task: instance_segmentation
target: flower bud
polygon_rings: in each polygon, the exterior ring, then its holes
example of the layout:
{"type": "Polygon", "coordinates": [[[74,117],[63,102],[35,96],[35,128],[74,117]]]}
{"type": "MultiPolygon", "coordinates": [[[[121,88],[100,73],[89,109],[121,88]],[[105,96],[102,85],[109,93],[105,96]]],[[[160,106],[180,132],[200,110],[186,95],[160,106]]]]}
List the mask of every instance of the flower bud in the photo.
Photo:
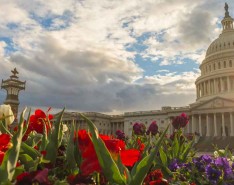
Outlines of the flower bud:
{"type": "Polygon", "coordinates": [[[150,125],[147,131],[147,135],[148,134],[152,133],[150,134],[155,135],[158,133],[158,127],[156,121],[153,121],[150,125]]]}
{"type": "Polygon", "coordinates": [[[173,121],[172,124],[175,129],[178,129],[183,128],[188,124],[189,120],[189,119],[185,113],[180,114],[182,115],[176,117],[173,121]]]}
{"type": "Polygon", "coordinates": [[[11,107],[12,106],[8,105],[3,104],[5,105],[0,105],[0,119],[4,119],[5,117],[5,121],[6,125],[8,125],[12,124],[15,119],[15,118],[11,109],[11,107]]]}

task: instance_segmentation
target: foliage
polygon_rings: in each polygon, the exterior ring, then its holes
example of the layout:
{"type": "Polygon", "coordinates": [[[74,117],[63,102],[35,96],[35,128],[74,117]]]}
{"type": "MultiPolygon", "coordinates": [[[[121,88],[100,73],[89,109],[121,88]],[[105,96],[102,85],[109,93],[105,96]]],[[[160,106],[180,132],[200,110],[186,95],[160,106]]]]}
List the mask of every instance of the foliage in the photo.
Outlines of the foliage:
{"type": "Polygon", "coordinates": [[[49,114],[49,109],[46,113],[39,109],[33,114],[29,113],[25,121],[24,118],[26,109],[21,115],[20,121],[14,129],[10,129],[10,125],[6,124],[6,119],[12,115],[4,115],[0,121],[0,164],[0,184],[43,184],[47,185],[54,184],[97,184],[102,185],[107,184],[138,185],[142,184],[147,185],[188,184],[192,185],[199,184],[234,184],[234,166],[232,153],[227,148],[223,150],[217,149],[213,156],[207,155],[195,156],[196,152],[193,150],[194,140],[187,139],[183,134],[182,130],[188,123],[187,116],[183,113],[174,120],[173,124],[175,131],[170,137],[166,135],[169,125],[162,133],[158,129],[157,123],[153,121],[148,129],[141,123],[134,124],[132,137],[128,139],[123,132],[119,130],[116,132],[117,138],[110,136],[99,134],[93,122],[80,113],[80,117],[87,123],[89,132],[85,130],[76,130],[73,122],[69,127],[68,131],[64,130],[65,127],[62,121],[64,109],[60,112],[56,118],[49,114]]]}

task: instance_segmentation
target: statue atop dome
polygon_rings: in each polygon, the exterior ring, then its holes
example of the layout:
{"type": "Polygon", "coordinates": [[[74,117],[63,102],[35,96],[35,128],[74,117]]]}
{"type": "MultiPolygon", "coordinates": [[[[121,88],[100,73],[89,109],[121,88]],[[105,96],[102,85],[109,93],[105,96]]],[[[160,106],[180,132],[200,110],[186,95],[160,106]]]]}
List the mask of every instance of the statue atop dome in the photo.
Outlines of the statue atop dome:
{"type": "Polygon", "coordinates": [[[231,32],[229,31],[233,32],[234,28],[233,30],[233,19],[229,14],[229,10],[228,12],[229,7],[227,3],[226,2],[224,7],[225,11],[225,16],[221,22],[223,26],[223,33],[226,32],[231,32]]]}
{"type": "Polygon", "coordinates": [[[229,7],[227,3],[226,2],[224,7],[225,11],[225,17],[229,17],[229,13],[228,9],[229,7]]]}

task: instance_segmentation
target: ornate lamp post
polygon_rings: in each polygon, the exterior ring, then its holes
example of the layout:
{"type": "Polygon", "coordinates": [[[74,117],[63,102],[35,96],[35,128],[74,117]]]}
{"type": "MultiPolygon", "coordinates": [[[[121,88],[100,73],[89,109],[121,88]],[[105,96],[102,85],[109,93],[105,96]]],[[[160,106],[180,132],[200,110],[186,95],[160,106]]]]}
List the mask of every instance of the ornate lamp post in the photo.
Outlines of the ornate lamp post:
{"type": "Polygon", "coordinates": [[[7,92],[6,100],[5,100],[4,104],[6,104],[10,105],[15,117],[15,119],[17,119],[18,109],[19,103],[20,105],[18,97],[20,89],[21,90],[25,90],[25,85],[26,81],[23,82],[19,80],[17,74],[19,74],[16,68],[13,68],[15,69],[11,71],[12,73],[12,74],[9,79],[5,80],[2,80],[1,89],[5,89],[7,92]]]}

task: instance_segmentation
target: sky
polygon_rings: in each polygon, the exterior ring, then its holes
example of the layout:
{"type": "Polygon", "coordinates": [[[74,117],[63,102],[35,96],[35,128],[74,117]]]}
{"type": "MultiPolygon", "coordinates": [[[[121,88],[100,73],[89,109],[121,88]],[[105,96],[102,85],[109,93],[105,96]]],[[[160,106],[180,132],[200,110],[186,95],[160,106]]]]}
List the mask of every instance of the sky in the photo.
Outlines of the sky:
{"type": "MultiPolygon", "coordinates": [[[[224,1],[218,0],[134,0],[48,0],[0,0],[0,78],[5,80],[11,75],[10,71],[16,67],[19,72],[19,76],[22,81],[26,80],[26,90],[20,92],[20,110],[25,107],[46,109],[51,106],[54,111],[60,110],[65,106],[67,111],[96,112],[111,114],[116,114],[133,111],[157,110],[164,106],[186,106],[196,101],[196,95],[195,80],[200,74],[199,66],[204,58],[209,45],[221,32],[221,21],[224,16],[224,1]]],[[[229,5],[230,16],[234,16],[234,3],[230,0],[225,0],[229,5]]],[[[0,90],[0,105],[4,102],[6,95],[6,90],[0,90]]]]}

